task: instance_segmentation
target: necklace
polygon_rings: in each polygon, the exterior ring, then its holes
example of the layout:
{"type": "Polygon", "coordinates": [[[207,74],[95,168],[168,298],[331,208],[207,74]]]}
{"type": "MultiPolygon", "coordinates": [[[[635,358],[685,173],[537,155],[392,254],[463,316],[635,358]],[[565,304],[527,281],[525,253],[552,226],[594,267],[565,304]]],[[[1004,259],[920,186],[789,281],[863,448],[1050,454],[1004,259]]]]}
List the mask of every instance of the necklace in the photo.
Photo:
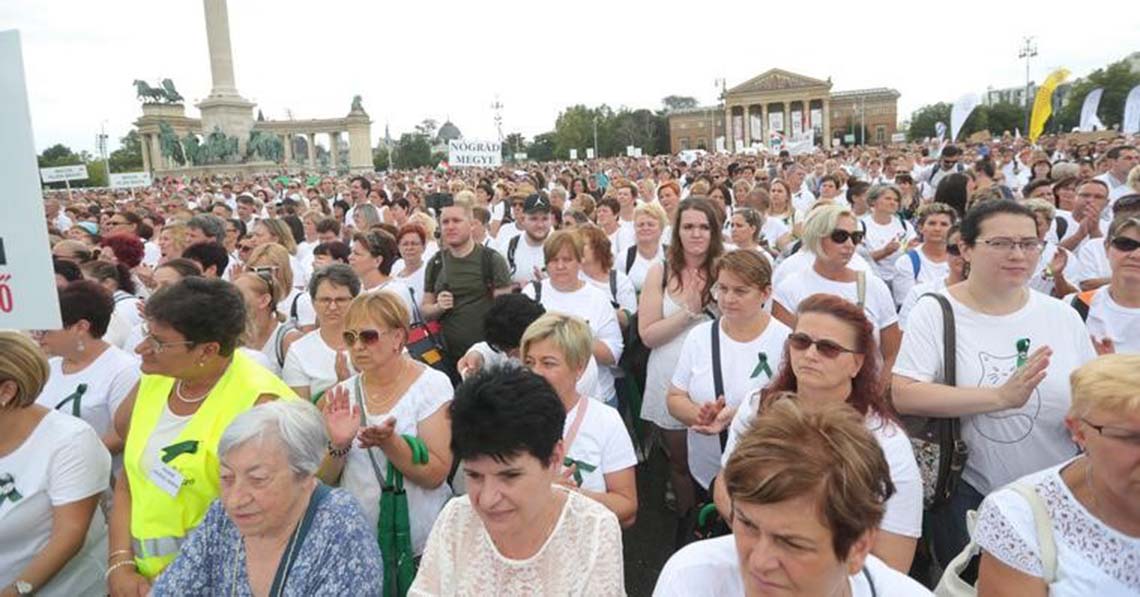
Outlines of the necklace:
{"type": "Polygon", "coordinates": [[[175,397],[184,403],[191,404],[199,403],[205,400],[208,396],[214,384],[212,383],[200,397],[189,399],[184,396],[182,392],[183,380],[179,379],[175,385],[175,397]]]}

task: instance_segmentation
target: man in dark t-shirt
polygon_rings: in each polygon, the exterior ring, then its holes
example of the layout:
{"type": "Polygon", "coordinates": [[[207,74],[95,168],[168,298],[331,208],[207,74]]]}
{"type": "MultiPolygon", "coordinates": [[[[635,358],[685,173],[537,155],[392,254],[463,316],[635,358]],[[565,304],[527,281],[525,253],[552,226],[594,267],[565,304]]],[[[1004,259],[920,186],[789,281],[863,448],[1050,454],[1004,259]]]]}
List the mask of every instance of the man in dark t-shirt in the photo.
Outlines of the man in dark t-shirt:
{"type": "Polygon", "coordinates": [[[454,364],[475,343],[483,339],[483,318],[492,305],[494,296],[511,292],[510,276],[505,259],[495,251],[474,243],[472,239],[472,205],[459,199],[452,205],[441,208],[440,220],[442,249],[426,264],[422,310],[425,318],[441,320],[449,361],[454,364]]]}

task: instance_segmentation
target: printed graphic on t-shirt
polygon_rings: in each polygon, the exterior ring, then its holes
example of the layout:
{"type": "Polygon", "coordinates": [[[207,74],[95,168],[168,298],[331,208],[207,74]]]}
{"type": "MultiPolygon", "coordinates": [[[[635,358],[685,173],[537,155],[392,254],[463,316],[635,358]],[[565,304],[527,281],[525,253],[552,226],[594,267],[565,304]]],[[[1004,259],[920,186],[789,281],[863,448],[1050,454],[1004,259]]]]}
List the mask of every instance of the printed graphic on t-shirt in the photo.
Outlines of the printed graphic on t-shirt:
{"type": "Polygon", "coordinates": [[[22,496],[15,486],[15,482],[13,476],[7,472],[0,474],[0,505],[9,500],[13,502],[20,500],[22,496]]]}
{"type": "MultiPolygon", "coordinates": [[[[1034,388],[1028,401],[1020,407],[971,417],[971,422],[981,435],[997,443],[1011,444],[1019,442],[1030,434],[1041,409],[1041,397],[1038,389],[1034,388]]],[[[1004,356],[997,356],[981,351],[979,357],[982,367],[982,377],[978,384],[979,387],[995,387],[1004,384],[1017,369],[1018,355],[1004,356]]]]}

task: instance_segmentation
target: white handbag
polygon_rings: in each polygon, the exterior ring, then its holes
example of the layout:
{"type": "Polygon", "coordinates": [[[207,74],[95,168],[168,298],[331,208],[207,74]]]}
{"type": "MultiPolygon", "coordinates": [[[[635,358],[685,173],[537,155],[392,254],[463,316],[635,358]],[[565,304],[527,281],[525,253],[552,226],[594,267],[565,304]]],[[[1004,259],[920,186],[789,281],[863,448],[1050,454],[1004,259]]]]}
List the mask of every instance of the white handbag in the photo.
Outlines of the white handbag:
{"type": "MultiPolygon", "coordinates": [[[[1026,499],[1029,504],[1033,514],[1042,565],[1043,579],[1047,586],[1056,580],[1057,556],[1050,515],[1042,499],[1032,486],[1023,482],[1015,482],[1008,486],[1026,499]]],[[[967,513],[967,525],[971,539],[966,548],[949,563],[934,591],[935,597],[976,597],[977,589],[963,580],[960,575],[968,566],[974,557],[980,556],[981,550],[974,538],[977,513],[972,510],[967,513]]]]}

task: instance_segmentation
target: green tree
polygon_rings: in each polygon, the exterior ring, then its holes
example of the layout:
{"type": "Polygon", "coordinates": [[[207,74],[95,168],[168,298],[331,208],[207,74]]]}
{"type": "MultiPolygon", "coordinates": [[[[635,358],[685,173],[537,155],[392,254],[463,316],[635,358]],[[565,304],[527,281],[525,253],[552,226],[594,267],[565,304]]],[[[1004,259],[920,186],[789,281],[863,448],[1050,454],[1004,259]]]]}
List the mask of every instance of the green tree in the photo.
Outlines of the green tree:
{"type": "Polygon", "coordinates": [[[137,130],[132,129],[128,134],[120,139],[120,148],[112,152],[109,157],[110,164],[112,172],[131,172],[141,170],[143,166],[141,145],[141,141],[137,130]]]}
{"type": "MultiPolygon", "coordinates": [[[[907,134],[909,140],[913,141],[936,136],[935,123],[941,121],[949,127],[952,108],[951,103],[939,102],[939,103],[923,106],[912,114],[910,128],[907,134]]],[[[856,130],[856,135],[860,134],[856,130]]]]}
{"type": "Polygon", "coordinates": [[[664,107],[665,111],[672,111],[696,108],[698,105],[696,98],[685,96],[669,95],[662,99],[662,103],[664,107]]]}
{"type": "Polygon", "coordinates": [[[520,133],[509,133],[504,139],[501,150],[503,158],[508,160],[513,159],[513,155],[517,152],[526,151],[527,143],[525,137],[520,133]]]}
{"type": "MultiPolygon", "coordinates": [[[[605,115],[599,113],[598,109],[592,109],[580,104],[568,108],[559,114],[555,123],[555,155],[561,157],[568,157],[570,149],[575,148],[594,147],[594,118],[604,119],[605,115]]],[[[601,133],[604,128],[599,120],[599,141],[601,141],[601,133]]]]}
{"type": "Polygon", "coordinates": [[[373,166],[376,171],[383,171],[389,169],[389,149],[384,148],[373,149],[373,166]]]}
{"type": "Polygon", "coordinates": [[[97,187],[105,187],[109,186],[109,181],[107,175],[106,162],[99,160],[97,161],[90,161],[85,164],[87,169],[88,175],[86,182],[78,181],[82,183],[82,186],[97,187]]]}
{"type": "Polygon", "coordinates": [[[62,144],[56,144],[43,151],[38,157],[38,162],[40,168],[81,164],[83,161],[80,155],[75,153],[68,147],[62,144]]]}
{"type": "Polygon", "coordinates": [[[427,138],[429,142],[434,141],[438,128],[438,122],[435,120],[430,118],[426,118],[419,124],[414,127],[416,132],[417,133],[427,138]]]}
{"type": "Polygon", "coordinates": [[[985,107],[987,116],[986,128],[995,136],[1000,137],[1006,130],[1012,134],[1015,130],[1024,128],[1024,107],[1008,102],[999,102],[987,107],[980,105],[979,110],[985,107]]]}
{"type": "Polygon", "coordinates": [[[1109,127],[1123,123],[1123,110],[1127,95],[1132,88],[1140,84],[1140,72],[1132,72],[1128,61],[1119,61],[1097,70],[1072,85],[1066,94],[1061,109],[1055,113],[1053,118],[1060,131],[1069,131],[1074,127],[1079,126],[1081,108],[1088,93],[1099,87],[1103,87],[1104,91],[1097,112],[1102,122],[1109,127]]]}
{"type": "Polygon", "coordinates": [[[427,137],[420,133],[403,133],[400,138],[394,150],[393,161],[395,167],[399,169],[412,169],[432,165],[431,145],[427,137]]]}
{"type": "MultiPolygon", "coordinates": [[[[555,153],[555,149],[557,145],[557,134],[553,131],[544,133],[535,136],[533,142],[526,146],[526,151],[529,160],[533,160],[541,162],[554,160],[556,158],[555,153]]],[[[584,158],[584,155],[579,156],[584,158]]],[[[567,159],[569,154],[567,153],[567,159]]]]}

